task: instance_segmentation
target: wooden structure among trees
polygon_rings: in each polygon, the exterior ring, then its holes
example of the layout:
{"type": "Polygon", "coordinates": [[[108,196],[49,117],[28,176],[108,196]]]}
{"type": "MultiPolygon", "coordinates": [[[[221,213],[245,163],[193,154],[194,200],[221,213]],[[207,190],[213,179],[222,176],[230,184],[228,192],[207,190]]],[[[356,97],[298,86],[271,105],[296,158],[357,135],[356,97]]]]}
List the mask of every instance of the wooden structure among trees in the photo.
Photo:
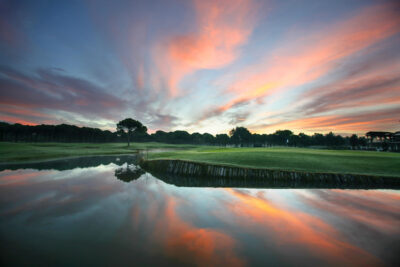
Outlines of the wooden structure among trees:
{"type": "Polygon", "coordinates": [[[398,131],[394,133],[388,132],[371,131],[366,133],[366,135],[369,141],[368,145],[369,147],[379,149],[393,151],[400,151],[400,131],[398,131]]]}

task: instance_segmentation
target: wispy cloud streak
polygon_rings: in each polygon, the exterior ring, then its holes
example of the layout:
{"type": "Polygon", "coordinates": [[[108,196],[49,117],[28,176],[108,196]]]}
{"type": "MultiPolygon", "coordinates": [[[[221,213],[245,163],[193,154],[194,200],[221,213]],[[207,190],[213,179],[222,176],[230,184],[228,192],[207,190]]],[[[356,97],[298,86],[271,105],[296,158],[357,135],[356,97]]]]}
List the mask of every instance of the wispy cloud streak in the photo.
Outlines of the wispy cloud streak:
{"type": "Polygon", "coordinates": [[[239,53],[238,49],[248,40],[254,26],[255,18],[255,6],[252,0],[214,1],[207,1],[195,0],[194,4],[196,20],[196,26],[191,32],[184,34],[180,34],[169,36],[161,43],[161,47],[157,47],[155,54],[155,58],[161,74],[166,81],[170,91],[170,95],[174,97],[179,94],[179,82],[187,75],[201,69],[215,69],[223,67],[231,63],[238,57],[239,53]]]}
{"type": "MultiPolygon", "coordinates": [[[[398,33],[400,28],[400,19],[395,8],[391,5],[381,5],[366,8],[344,21],[337,23],[313,33],[300,37],[290,37],[281,47],[270,54],[261,62],[257,65],[253,65],[240,71],[235,77],[241,77],[229,85],[226,96],[234,96],[229,102],[205,112],[200,121],[224,114],[228,110],[232,109],[243,103],[248,103],[253,101],[260,102],[267,96],[276,96],[312,82],[317,81],[333,71],[340,70],[340,62],[358,53],[368,47],[398,33]]],[[[383,85],[375,84],[359,86],[358,94],[373,96],[383,85]]],[[[330,98],[340,97],[339,93],[333,93],[330,98]]],[[[357,88],[353,88],[352,92],[355,97],[357,88]]],[[[343,98],[345,93],[342,93],[343,98]]]]}

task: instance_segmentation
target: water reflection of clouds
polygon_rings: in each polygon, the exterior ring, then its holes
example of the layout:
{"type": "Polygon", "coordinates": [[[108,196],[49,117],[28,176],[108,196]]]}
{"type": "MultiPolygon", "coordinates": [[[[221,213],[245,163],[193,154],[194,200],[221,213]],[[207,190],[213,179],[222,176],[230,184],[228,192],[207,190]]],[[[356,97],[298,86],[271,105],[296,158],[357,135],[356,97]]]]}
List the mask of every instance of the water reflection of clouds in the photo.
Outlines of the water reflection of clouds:
{"type": "Polygon", "coordinates": [[[296,264],[303,261],[309,264],[356,265],[378,265],[383,264],[375,255],[382,259],[384,252],[377,250],[378,246],[398,240],[399,232],[399,195],[396,191],[314,190],[238,189],[194,188],[178,187],[165,183],[145,173],[138,179],[128,183],[123,182],[114,177],[115,166],[112,164],[98,168],[75,169],[66,171],[8,171],[0,173],[0,215],[3,219],[3,225],[12,225],[15,232],[29,226],[33,233],[46,224],[43,240],[51,240],[51,236],[73,236],[85,243],[102,242],[103,249],[109,250],[116,246],[126,252],[125,257],[130,258],[133,254],[148,263],[166,262],[213,266],[225,264],[236,266],[251,264],[296,264]],[[374,238],[378,238],[379,244],[369,245],[374,238]]]}
{"type": "Polygon", "coordinates": [[[245,263],[236,255],[235,250],[237,243],[230,235],[220,230],[200,227],[197,227],[190,223],[183,220],[177,213],[177,207],[178,201],[170,197],[165,210],[164,219],[159,227],[162,233],[157,233],[157,238],[163,233],[166,234],[165,239],[165,251],[168,257],[178,259],[184,263],[189,264],[193,262],[200,266],[220,266],[224,264],[231,266],[240,266],[245,263]]]}
{"type": "Polygon", "coordinates": [[[134,233],[147,233],[144,235],[135,235],[135,238],[141,238],[140,242],[145,247],[150,247],[164,256],[166,260],[180,264],[194,264],[204,266],[219,266],[223,264],[228,264],[232,266],[241,266],[246,262],[237,256],[237,248],[238,244],[235,239],[221,229],[210,227],[210,220],[215,220],[215,218],[201,218],[205,211],[201,204],[207,197],[209,203],[213,203],[214,207],[218,207],[217,202],[214,194],[210,193],[210,189],[199,188],[195,189],[187,188],[180,188],[166,184],[150,176],[146,178],[135,181],[134,200],[131,209],[131,227],[134,233]]]}
{"type": "Polygon", "coordinates": [[[1,204],[2,204],[1,214],[12,215],[29,211],[32,212],[30,219],[42,219],[78,213],[101,202],[107,197],[118,191],[118,187],[115,185],[113,180],[108,181],[104,178],[109,177],[108,173],[96,168],[90,168],[86,169],[76,169],[65,171],[39,171],[32,172],[32,170],[14,171],[8,173],[2,176],[2,181],[8,181],[0,185],[1,204]],[[17,181],[24,181],[22,183],[17,181]]]}
{"type": "Polygon", "coordinates": [[[356,192],[345,190],[315,190],[314,195],[314,199],[303,195],[303,200],[309,205],[322,211],[329,212],[348,220],[354,222],[368,226],[376,230],[384,232],[387,234],[396,234],[400,235],[400,230],[398,226],[400,225],[400,207],[399,203],[400,199],[400,194],[396,192],[373,190],[375,191],[360,190],[356,192]]]}
{"type": "Polygon", "coordinates": [[[300,199],[306,203],[309,207],[313,207],[318,213],[332,223],[354,244],[362,247],[370,253],[378,255],[388,263],[395,265],[399,264],[398,250],[400,252],[400,207],[399,202],[400,192],[389,190],[361,190],[357,191],[351,190],[313,190],[313,197],[306,195],[299,195],[300,199]]]}
{"type": "Polygon", "coordinates": [[[261,238],[264,242],[262,247],[258,248],[259,253],[263,253],[263,248],[267,248],[277,255],[281,254],[279,261],[294,265],[300,259],[317,264],[326,263],[353,265],[380,265],[382,262],[372,254],[348,240],[347,236],[337,227],[323,217],[315,216],[301,210],[294,211],[293,204],[298,207],[305,206],[309,209],[306,203],[299,204],[295,202],[302,198],[302,194],[296,194],[302,192],[314,194],[313,190],[293,190],[289,192],[291,196],[285,200],[279,193],[286,190],[247,190],[188,188],[179,188],[161,183],[153,184],[149,187],[143,185],[143,179],[140,191],[145,193],[146,202],[152,203],[145,210],[138,207],[133,208],[133,221],[138,230],[145,225],[147,232],[151,232],[149,244],[154,245],[162,245],[164,251],[168,256],[182,261],[199,258],[198,261],[208,265],[226,260],[224,254],[211,252],[216,248],[224,249],[229,254],[231,259],[236,259],[231,263],[239,265],[247,263],[243,255],[249,255],[248,251],[243,251],[243,241],[255,242],[261,238]],[[292,257],[284,257],[288,252],[292,257]]]}
{"type": "MultiPolygon", "coordinates": [[[[268,247],[277,254],[282,253],[282,247],[286,253],[290,251],[292,258],[281,257],[289,263],[294,264],[301,258],[317,263],[330,262],[349,265],[375,265],[381,263],[377,258],[360,248],[348,242],[339,230],[322,219],[300,211],[285,210],[278,205],[266,199],[263,190],[256,192],[247,190],[199,189],[193,194],[184,194],[185,188],[177,188],[162,184],[158,184],[159,188],[146,195],[147,201],[152,203],[147,210],[142,210],[143,214],[138,213],[134,208],[134,220],[136,227],[140,218],[144,220],[140,226],[146,225],[148,232],[152,232],[151,241],[159,245],[163,243],[163,249],[167,256],[188,263],[192,258],[203,264],[214,265],[226,261],[228,257],[233,260],[232,264],[240,265],[246,263],[240,256],[240,235],[237,234],[238,230],[253,236],[254,239],[264,239],[264,247],[268,247]],[[207,220],[196,217],[197,209],[204,209],[198,195],[204,196],[204,191],[215,192],[208,200],[213,206],[209,211],[207,220]],[[210,227],[209,222],[217,219],[219,227],[210,227]],[[161,194],[164,202],[154,201],[157,197],[152,194],[161,194]],[[227,193],[223,198],[230,201],[220,202],[222,192],[227,193]],[[223,249],[225,254],[219,252],[216,248],[223,249]],[[219,210],[226,210],[223,214],[219,214],[219,210]]],[[[281,199],[270,192],[270,198],[281,199]]]]}
{"type": "Polygon", "coordinates": [[[379,260],[362,249],[347,242],[345,238],[340,231],[323,219],[306,213],[302,211],[296,211],[283,209],[276,204],[263,198],[241,192],[241,190],[235,190],[227,189],[228,193],[237,197],[237,201],[234,202],[227,207],[238,220],[238,225],[244,230],[255,236],[255,238],[263,238],[269,248],[276,251],[277,254],[290,252],[291,257],[281,257],[290,264],[295,264],[300,258],[307,259],[307,262],[321,263],[325,262],[349,265],[371,265],[380,264],[379,260]]]}
{"type": "Polygon", "coordinates": [[[25,170],[21,170],[13,171],[7,170],[0,172],[0,186],[11,184],[18,185],[28,184],[38,180],[32,178],[38,178],[38,179],[43,177],[47,174],[53,174],[54,172],[55,171],[37,172],[27,169],[23,169],[25,170]]]}

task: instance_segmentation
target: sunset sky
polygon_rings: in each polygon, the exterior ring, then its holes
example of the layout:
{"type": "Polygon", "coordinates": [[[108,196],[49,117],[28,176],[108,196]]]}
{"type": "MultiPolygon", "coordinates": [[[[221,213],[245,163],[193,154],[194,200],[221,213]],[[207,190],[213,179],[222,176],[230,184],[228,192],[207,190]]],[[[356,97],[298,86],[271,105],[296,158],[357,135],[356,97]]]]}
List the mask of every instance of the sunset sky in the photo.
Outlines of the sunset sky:
{"type": "Polygon", "coordinates": [[[127,117],[139,120],[153,132],[157,130],[185,130],[192,132],[226,133],[235,126],[244,126],[256,133],[270,133],[280,129],[291,129],[296,133],[333,132],[343,134],[355,133],[362,134],[370,130],[400,131],[400,5],[398,1],[338,0],[333,1],[223,0],[93,1],[18,1],[0,1],[0,121],[28,124],[56,124],[65,123],[114,130],[116,122],[127,117]]]}

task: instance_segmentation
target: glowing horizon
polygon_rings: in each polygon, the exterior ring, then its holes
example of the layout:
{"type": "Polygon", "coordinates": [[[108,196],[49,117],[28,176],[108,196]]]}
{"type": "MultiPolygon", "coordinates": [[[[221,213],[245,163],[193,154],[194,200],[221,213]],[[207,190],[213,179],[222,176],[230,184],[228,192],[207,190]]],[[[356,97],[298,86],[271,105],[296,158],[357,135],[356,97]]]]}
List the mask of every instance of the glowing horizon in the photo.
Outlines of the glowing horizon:
{"type": "Polygon", "coordinates": [[[394,1],[269,1],[245,0],[200,1],[119,1],[112,5],[107,1],[88,1],[73,2],[5,1],[0,4],[0,121],[33,125],[64,123],[115,130],[115,123],[127,117],[139,120],[153,132],[157,130],[185,130],[191,132],[227,133],[232,127],[243,126],[255,133],[271,133],[277,130],[289,129],[295,132],[313,133],[362,134],[369,131],[400,131],[400,5],[394,1]]]}

